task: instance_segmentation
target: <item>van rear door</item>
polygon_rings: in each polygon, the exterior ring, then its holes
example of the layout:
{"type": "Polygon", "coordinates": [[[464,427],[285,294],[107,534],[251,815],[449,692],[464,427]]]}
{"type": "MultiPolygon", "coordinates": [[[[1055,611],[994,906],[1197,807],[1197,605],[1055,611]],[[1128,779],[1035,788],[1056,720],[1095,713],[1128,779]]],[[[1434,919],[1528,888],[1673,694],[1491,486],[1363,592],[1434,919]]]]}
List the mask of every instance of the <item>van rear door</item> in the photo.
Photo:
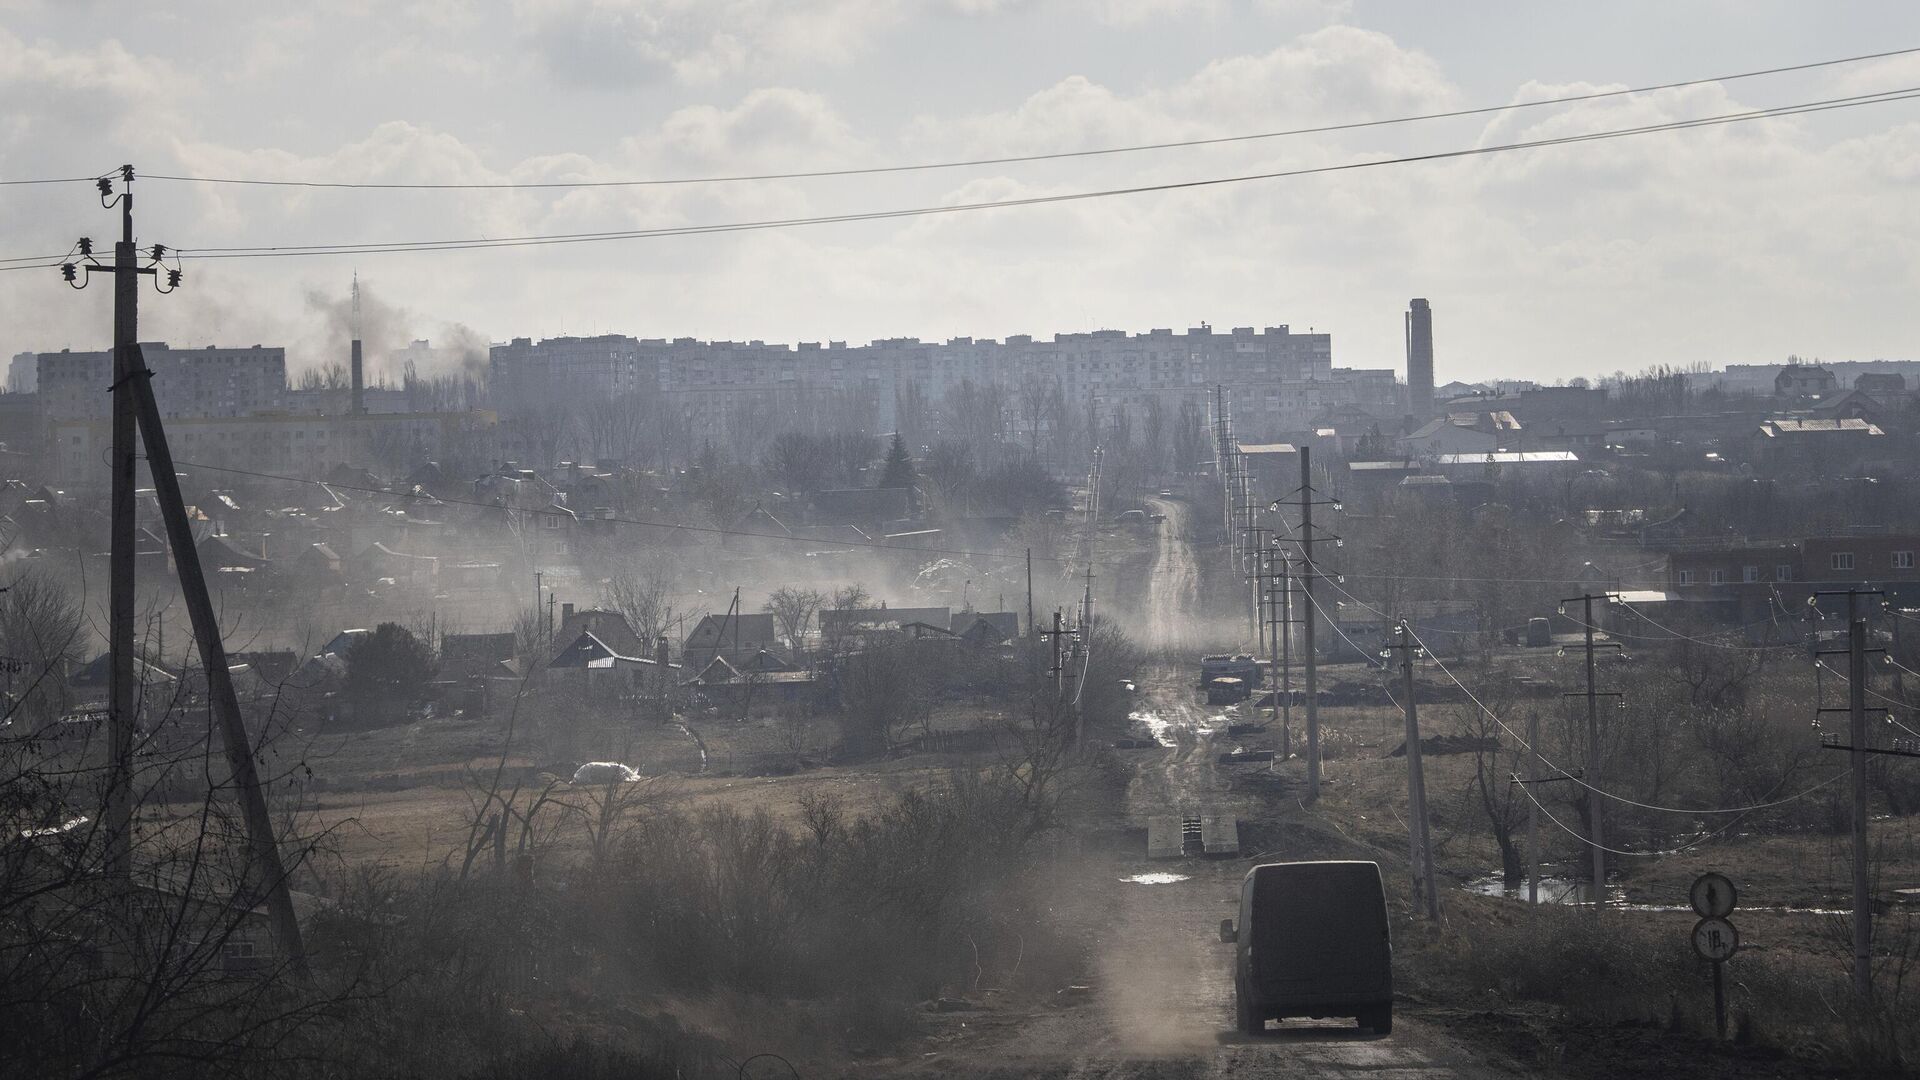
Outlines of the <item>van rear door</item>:
{"type": "Polygon", "coordinates": [[[1361,861],[1262,867],[1254,882],[1253,908],[1252,969],[1261,998],[1272,1001],[1362,998],[1385,991],[1390,984],[1390,949],[1383,892],[1376,865],[1361,861]]]}

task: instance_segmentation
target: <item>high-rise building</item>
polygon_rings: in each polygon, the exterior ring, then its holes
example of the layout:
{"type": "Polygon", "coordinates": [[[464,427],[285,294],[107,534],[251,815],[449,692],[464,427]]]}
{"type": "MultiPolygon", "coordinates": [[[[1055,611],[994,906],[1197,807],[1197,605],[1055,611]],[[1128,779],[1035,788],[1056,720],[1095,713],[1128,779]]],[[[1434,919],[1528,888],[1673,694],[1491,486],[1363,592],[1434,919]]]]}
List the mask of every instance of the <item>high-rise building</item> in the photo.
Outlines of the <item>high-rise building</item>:
{"type": "Polygon", "coordinates": [[[37,390],[38,380],[37,354],[32,352],[21,352],[13,357],[6,378],[6,391],[10,393],[32,393],[37,390]]]}
{"type": "MultiPolygon", "coordinates": [[[[165,417],[241,417],[264,411],[285,410],[287,397],[285,349],[272,347],[173,349],[163,342],[146,342],[141,344],[158,407],[165,417]]],[[[49,420],[103,418],[111,413],[112,351],[37,353],[41,414],[49,420]]]]}
{"type": "Polygon", "coordinates": [[[1405,325],[1409,410],[1416,418],[1424,420],[1430,417],[1434,410],[1434,376],[1431,308],[1424,297],[1410,300],[1410,308],[1405,314],[1405,325]]]}

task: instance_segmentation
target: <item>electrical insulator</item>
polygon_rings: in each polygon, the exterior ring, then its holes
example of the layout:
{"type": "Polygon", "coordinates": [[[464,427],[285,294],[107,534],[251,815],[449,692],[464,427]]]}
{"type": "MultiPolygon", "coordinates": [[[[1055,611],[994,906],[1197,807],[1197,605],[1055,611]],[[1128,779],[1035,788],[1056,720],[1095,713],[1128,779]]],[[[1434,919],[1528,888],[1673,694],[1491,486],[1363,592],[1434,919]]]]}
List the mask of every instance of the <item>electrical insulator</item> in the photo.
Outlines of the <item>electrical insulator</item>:
{"type": "Polygon", "coordinates": [[[71,283],[77,280],[77,268],[75,264],[71,263],[66,263],[61,266],[63,277],[66,282],[71,283]]]}
{"type": "Polygon", "coordinates": [[[91,256],[93,252],[93,245],[90,237],[81,237],[78,241],[77,247],[80,254],[84,256],[91,256]]]}
{"type": "Polygon", "coordinates": [[[99,192],[103,198],[112,194],[112,181],[110,177],[102,177],[97,180],[97,185],[99,192]]]}
{"type": "Polygon", "coordinates": [[[169,288],[177,288],[180,284],[182,276],[181,270],[177,269],[170,269],[168,272],[168,282],[169,288]]]}
{"type": "Polygon", "coordinates": [[[151,249],[151,258],[157,261],[163,258],[166,252],[165,245],[155,243],[151,249]]]}

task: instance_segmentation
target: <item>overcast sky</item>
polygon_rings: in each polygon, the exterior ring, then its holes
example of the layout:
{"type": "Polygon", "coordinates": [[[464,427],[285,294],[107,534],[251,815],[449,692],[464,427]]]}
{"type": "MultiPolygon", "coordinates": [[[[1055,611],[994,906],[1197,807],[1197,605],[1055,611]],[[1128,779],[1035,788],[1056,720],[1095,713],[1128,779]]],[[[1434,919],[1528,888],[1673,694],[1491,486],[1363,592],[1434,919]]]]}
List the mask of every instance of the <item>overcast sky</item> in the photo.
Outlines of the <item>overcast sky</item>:
{"type": "MultiPolygon", "coordinates": [[[[1920,5],[1902,2],[1394,3],[1281,0],[533,0],[484,5],[455,0],[144,4],[0,0],[0,179],[93,175],[130,160],[146,173],[318,180],[477,182],[675,177],[867,166],[1090,148],[1371,119],[1708,76],[1920,45],[1920,5]]],[[[1502,375],[1550,380],[1664,363],[1776,362],[1791,352],[1831,359],[1920,358],[1920,100],[1794,118],[1459,160],[1050,206],[769,232],[494,251],[188,263],[183,291],[141,299],[142,338],[182,344],[286,344],[295,368],[332,357],[336,312],[357,267],[386,344],[605,332],[781,341],[1281,324],[1331,331],[1337,365],[1402,368],[1401,311],[1413,295],[1433,300],[1438,379],[1502,375]]],[[[190,248],[574,233],[902,208],[1230,175],[1455,149],[1920,85],[1918,56],[1565,107],[1216,147],[899,175],[668,187],[476,193],[267,189],[146,181],[137,186],[140,240],[190,248]]],[[[0,352],[104,346],[110,329],[109,282],[73,294],[50,269],[0,274],[0,352]]],[[[0,257],[64,252],[78,234],[111,240],[118,223],[85,185],[0,188],[0,257]]]]}

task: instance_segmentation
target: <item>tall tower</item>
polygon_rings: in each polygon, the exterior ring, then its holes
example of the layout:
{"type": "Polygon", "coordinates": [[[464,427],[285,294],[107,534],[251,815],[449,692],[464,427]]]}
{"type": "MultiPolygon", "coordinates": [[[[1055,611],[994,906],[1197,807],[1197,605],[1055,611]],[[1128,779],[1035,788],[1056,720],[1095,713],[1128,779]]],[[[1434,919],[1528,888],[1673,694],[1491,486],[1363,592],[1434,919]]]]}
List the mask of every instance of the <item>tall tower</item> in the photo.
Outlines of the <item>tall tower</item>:
{"type": "Polygon", "coordinates": [[[1432,316],[1428,301],[1422,297],[1410,300],[1410,308],[1405,314],[1407,381],[1409,396],[1409,409],[1416,419],[1424,421],[1430,418],[1434,411],[1434,384],[1432,316]]]}
{"type": "Polygon", "coordinates": [[[350,356],[351,398],[350,412],[354,415],[365,414],[363,355],[360,300],[356,271],[354,275],[352,289],[352,316],[350,356]]]}

